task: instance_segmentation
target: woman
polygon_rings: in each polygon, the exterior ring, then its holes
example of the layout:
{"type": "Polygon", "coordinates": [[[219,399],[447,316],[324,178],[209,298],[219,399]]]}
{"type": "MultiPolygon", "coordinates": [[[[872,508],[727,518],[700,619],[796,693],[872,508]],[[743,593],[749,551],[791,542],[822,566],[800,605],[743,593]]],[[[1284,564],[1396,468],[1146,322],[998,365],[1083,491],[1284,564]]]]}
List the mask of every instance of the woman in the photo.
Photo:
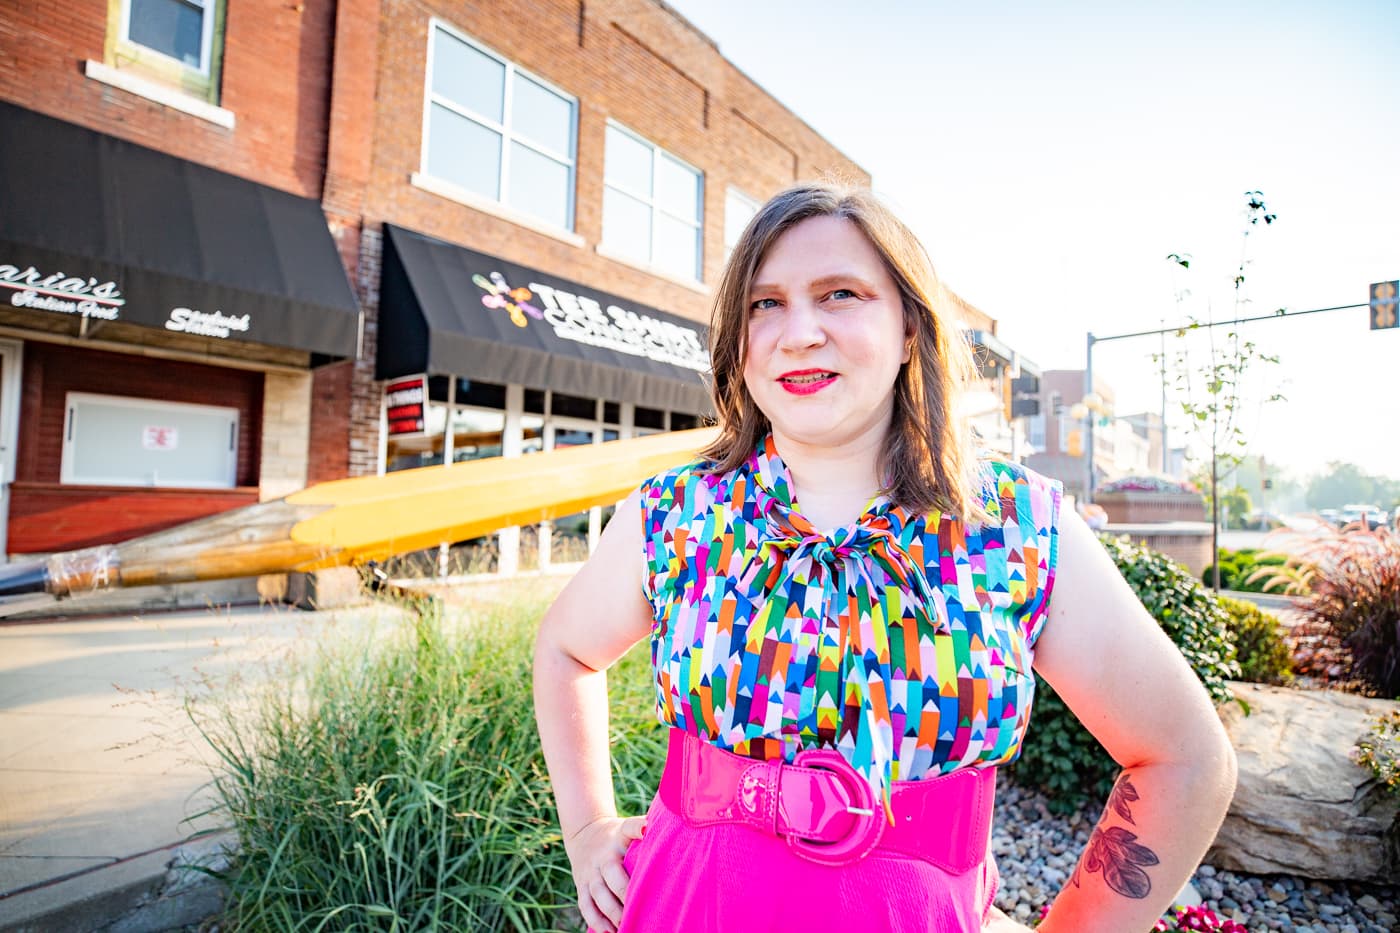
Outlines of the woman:
{"type": "Polygon", "coordinates": [[[1234,758],[1206,693],[1073,510],[1061,510],[1059,486],[1014,464],[976,464],[952,411],[971,366],[962,337],[934,306],[934,275],[916,238],[868,193],[824,185],[799,185],[776,196],[753,219],[726,265],[712,324],[713,393],[722,431],[699,461],[651,478],[621,504],[591,560],[567,586],[541,624],[534,671],[537,717],[583,917],[595,930],[1023,930],[991,907],[998,877],[987,847],[996,766],[1016,757],[1029,715],[1034,666],[1125,769],[1087,852],[1042,925],[1041,931],[1147,931],[1193,871],[1218,827],[1234,787],[1234,758]],[[608,768],[606,668],[649,633],[661,720],[673,728],[660,791],[645,818],[617,815],[608,768]]]}

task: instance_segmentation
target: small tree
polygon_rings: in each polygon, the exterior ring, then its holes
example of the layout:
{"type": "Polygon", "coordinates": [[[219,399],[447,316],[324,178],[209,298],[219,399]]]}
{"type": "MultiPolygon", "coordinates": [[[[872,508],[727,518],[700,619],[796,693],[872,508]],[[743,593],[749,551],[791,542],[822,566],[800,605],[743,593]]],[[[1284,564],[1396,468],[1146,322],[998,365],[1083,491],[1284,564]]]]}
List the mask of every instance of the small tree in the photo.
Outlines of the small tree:
{"type": "MultiPolygon", "coordinates": [[[[1176,383],[1188,431],[1209,449],[1208,495],[1212,526],[1212,553],[1219,554],[1219,541],[1221,496],[1219,487],[1222,474],[1239,464],[1249,443],[1240,419],[1242,406],[1240,392],[1246,373],[1258,364],[1276,364],[1279,357],[1263,354],[1254,342],[1241,339],[1237,328],[1231,327],[1223,339],[1218,341],[1212,319],[1205,322],[1195,321],[1176,332],[1183,339],[1190,330],[1204,329],[1208,339],[1207,360],[1193,363],[1186,348],[1176,352],[1176,383]]],[[[1234,321],[1239,319],[1246,300],[1242,290],[1249,261],[1247,254],[1250,234],[1262,224],[1268,226],[1276,220],[1276,215],[1268,211],[1260,191],[1249,191],[1246,196],[1240,261],[1234,279],[1234,321]]],[[[1190,267],[1189,254],[1172,253],[1166,258],[1182,269],[1190,267]]],[[[1213,578],[1213,590],[1221,590],[1218,561],[1213,578]]],[[[1265,401],[1281,400],[1283,396],[1273,392],[1265,401]]],[[[1177,290],[1178,304],[1185,293],[1177,290]]]]}

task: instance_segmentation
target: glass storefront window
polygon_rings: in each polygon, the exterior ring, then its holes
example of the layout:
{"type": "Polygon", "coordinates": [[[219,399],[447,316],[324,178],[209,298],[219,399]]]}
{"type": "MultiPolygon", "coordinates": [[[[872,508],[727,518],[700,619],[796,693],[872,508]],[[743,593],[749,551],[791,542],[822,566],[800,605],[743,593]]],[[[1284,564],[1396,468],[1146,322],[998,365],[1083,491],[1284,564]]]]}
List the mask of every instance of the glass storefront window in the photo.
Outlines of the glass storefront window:
{"type": "Polygon", "coordinates": [[[595,399],[576,396],[555,392],[551,394],[550,411],[551,415],[594,421],[597,417],[597,403],[595,399]]]}
{"type": "MultiPolygon", "coordinates": [[[[453,414],[453,461],[458,462],[500,456],[502,452],[505,416],[503,412],[458,407],[453,414]]],[[[389,440],[386,461],[386,472],[443,464],[445,445],[444,427],[446,406],[431,406],[428,411],[429,436],[414,438],[397,438],[389,440]]]]}
{"type": "Polygon", "coordinates": [[[505,417],[503,412],[485,411],[469,409],[456,409],[452,421],[454,436],[453,461],[458,462],[502,456],[505,417]]]}
{"type": "Polygon", "coordinates": [[[528,454],[542,451],[544,447],[544,418],[530,415],[524,415],[522,419],[522,429],[523,433],[522,452],[528,454]]]}
{"type": "Polygon", "coordinates": [[[665,430],[666,426],[665,411],[637,406],[634,415],[634,423],[636,427],[654,430],[665,430]]]}
{"type": "Polygon", "coordinates": [[[504,385],[459,378],[456,393],[456,402],[474,407],[501,410],[506,409],[506,389],[504,385]]]}

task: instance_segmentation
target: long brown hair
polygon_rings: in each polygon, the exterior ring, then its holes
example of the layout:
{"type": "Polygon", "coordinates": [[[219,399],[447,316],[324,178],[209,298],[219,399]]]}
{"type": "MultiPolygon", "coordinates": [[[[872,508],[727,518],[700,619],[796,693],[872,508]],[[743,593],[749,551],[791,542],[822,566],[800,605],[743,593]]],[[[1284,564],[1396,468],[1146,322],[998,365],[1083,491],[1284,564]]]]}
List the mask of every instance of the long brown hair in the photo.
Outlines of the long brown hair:
{"type": "Polygon", "coordinates": [[[983,515],[981,497],[974,493],[972,438],[953,410],[957,397],[973,376],[972,354],[956,324],[939,306],[940,287],[927,253],[912,232],[867,190],[829,183],[806,183],[787,188],[768,201],[748,224],[726,264],[713,307],[710,334],[712,373],[711,391],[721,434],[701,455],[715,462],[715,472],[731,471],[742,465],[771,426],[748,392],[743,379],[747,347],[749,294],[757,271],[777,239],[799,222],[813,217],[834,216],[854,222],[877,251],[901,293],[906,329],[913,337],[909,362],[902,366],[896,381],[893,422],[880,458],[886,493],[896,504],[917,514],[937,509],[962,520],[976,520],[983,515]]]}

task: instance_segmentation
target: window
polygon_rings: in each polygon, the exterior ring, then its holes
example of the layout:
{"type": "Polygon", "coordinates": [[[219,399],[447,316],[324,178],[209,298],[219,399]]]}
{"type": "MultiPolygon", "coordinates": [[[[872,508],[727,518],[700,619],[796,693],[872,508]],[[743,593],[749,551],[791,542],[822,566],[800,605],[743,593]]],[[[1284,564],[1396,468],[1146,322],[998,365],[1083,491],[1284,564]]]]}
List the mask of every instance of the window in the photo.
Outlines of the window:
{"type": "Polygon", "coordinates": [[[730,187],[726,193],[724,228],[724,246],[726,259],[737,243],[747,225],[760,208],[760,203],[737,189],[730,187]]]}
{"type": "Polygon", "coordinates": [[[213,32],[214,13],[212,0],[128,0],[125,4],[122,38],[128,42],[161,54],[201,73],[207,73],[213,32]]]}
{"type": "Polygon", "coordinates": [[[661,410],[637,406],[634,411],[634,427],[656,431],[666,431],[666,413],[661,410]]]}
{"type": "Polygon", "coordinates": [[[603,246],[622,257],[687,280],[701,280],[701,249],[703,185],[701,172],[616,124],[608,124],[606,136],[603,246]]]}
{"type": "Polygon", "coordinates": [[[238,435],[238,411],[234,408],[167,402],[140,398],[67,393],[60,479],[65,483],[154,487],[229,488],[235,487],[238,435]]]}
{"type": "Polygon", "coordinates": [[[1027,419],[1027,441],[1037,452],[1045,449],[1046,423],[1046,416],[1042,414],[1036,414],[1027,419]]]}
{"type": "Polygon", "coordinates": [[[108,5],[107,36],[104,61],[87,61],[84,73],[89,77],[232,129],[233,113],[218,107],[224,24],[225,0],[116,0],[108,5]]]}
{"type": "Polygon", "coordinates": [[[434,23],[431,38],[423,152],[423,172],[462,191],[495,202],[565,230],[572,230],[577,101],[443,24],[434,23]]]}

